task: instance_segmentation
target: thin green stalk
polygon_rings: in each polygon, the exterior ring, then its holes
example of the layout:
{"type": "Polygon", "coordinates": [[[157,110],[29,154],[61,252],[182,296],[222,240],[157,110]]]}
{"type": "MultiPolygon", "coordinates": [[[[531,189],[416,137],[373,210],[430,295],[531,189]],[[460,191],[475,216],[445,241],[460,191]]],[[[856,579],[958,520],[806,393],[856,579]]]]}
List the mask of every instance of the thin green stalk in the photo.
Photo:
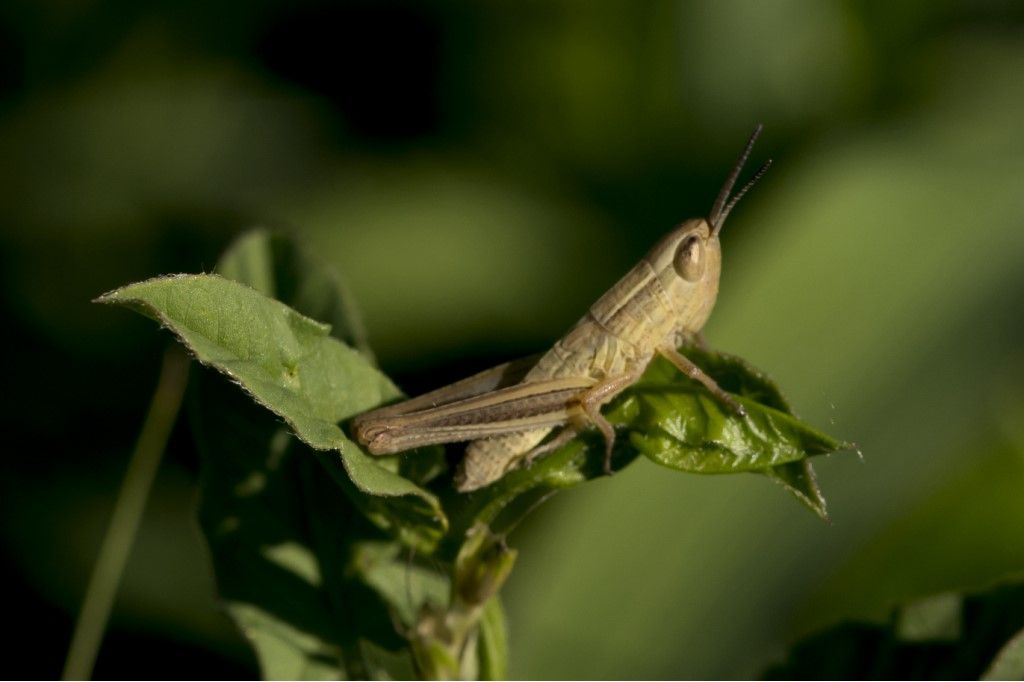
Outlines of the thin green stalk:
{"type": "Polygon", "coordinates": [[[151,488],[182,402],[188,374],[188,358],[180,348],[172,346],[164,354],[160,375],[152,401],[121,486],[110,523],[103,541],[87,587],[81,611],[76,624],[62,676],[64,680],[90,679],[102,639],[151,488]]]}

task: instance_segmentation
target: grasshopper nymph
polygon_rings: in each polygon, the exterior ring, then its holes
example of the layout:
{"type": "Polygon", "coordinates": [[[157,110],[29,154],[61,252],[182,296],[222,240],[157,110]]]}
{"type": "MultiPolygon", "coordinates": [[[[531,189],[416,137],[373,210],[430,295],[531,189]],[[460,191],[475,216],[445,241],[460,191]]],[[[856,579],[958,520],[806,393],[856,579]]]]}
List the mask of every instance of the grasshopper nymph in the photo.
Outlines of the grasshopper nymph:
{"type": "Polygon", "coordinates": [[[656,353],[668,358],[683,373],[701,382],[715,397],[742,416],[743,408],[708,375],[676,350],[684,341],[696,337],[709,317],[717,297],[721,266],[720,229],[733,207],[772,164],[769,159],[735,195],[729,196],[762,128],[758,125],[720,192],[707,218],[688,219],[663,238],[546,353],[520,361],[507,363],[413,399],[367,412],[353,420],[353,433],[371,454],[384,455],[433,444],[471,440],[454,479],[458,491],[471,491],[494,482],[519,461],[529,461],[568,442],[582,428],[594,424],[605,437],[605,471],[610,474],[615,431],[600,411],[601,406],[638,380],[656,353]],[[561,429],[551,440],[541,442],[556,429],[561,429]]]}

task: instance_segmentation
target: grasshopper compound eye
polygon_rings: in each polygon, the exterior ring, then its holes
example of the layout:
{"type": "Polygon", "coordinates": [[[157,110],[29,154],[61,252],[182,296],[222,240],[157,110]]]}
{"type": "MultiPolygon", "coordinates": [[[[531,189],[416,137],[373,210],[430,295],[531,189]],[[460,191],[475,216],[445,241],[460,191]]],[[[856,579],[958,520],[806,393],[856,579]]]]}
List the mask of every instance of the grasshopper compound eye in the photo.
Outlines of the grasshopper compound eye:
{"type": "Polygon", "coordinates": [[[688,282],[696,282],[702,278],[706,269],[705,252],[703,240],[697,235],[690,235],[681,242],[676,252],[673,262],[674,269],[678,275],[688,282]]]}

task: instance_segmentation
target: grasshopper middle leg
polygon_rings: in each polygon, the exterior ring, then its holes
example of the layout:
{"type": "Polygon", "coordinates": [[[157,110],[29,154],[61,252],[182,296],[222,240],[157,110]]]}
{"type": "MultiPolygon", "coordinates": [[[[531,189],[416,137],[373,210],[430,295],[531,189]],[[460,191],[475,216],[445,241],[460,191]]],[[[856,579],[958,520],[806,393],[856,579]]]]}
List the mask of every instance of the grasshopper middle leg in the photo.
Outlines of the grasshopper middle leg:
{"type": "Polygon", "coordinates": [[[525,463],[529,464],[537,457],[557,449],[573,438],[580,429],[590,424],[596,426],[603,436],[605,443],[604,472],[608,475],[612,475],[611,461],[615,438],[614,428],[600,412],[601,406],[606,403],[638,380],[644,369],[639,366],[636,370],[620,375],[609,377],[589,388],[579,397],[578,402],[583,411],[582,417],[570,423],[551,440],[531,450],[525,457],[525,463]]]}

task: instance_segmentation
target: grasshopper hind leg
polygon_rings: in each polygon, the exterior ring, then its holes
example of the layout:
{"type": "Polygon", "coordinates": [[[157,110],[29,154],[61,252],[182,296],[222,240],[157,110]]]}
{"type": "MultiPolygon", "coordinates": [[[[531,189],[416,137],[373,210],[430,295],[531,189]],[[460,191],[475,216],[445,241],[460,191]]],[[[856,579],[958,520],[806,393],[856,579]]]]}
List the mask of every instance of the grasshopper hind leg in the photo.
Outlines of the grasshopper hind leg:
{"type": "Polygon", "coordinates": [[[566,378],[535,384],[534,395],[541,395],[549,402],[550,424],[538,429],[529,429],[477,440],[468,445],[465,456],[456,471],[455,479],[456,489],[462,492],[469,492],[494,482],[518,465],[527,466],[538,457],[547,454],[569,442],[582,429],[592,425],[600,431],[605,441],[604,472],[612,474],[611,460],[615,439],[614,427],[601,415],[600,408],[639,378],[646,362],[624,373],[603,379],[594,384],[591,378],[586,385],[565,387],[566,378]],[[550,441],[542,442],[555,427],[560,429],[550,441]],[[552,391],[552,382],[557,389],[552,391]]]}
{"type": "Polygon", "coordinates": [[[521,460],[521,466],[528,467],[539,457],[554,451],[571,441],[579,433],[580,427],[574,424],[569,424],[561,429],[552,439],[535,447],[524,455],[521,460]]]}
{"type": "Polygon", "coordinates": [[[615,430],[600,412],[600,402],[581,402],[583,414],[562,428],[554,437],[530,450],[518,460],[520,465],[525,468],[531,465],[537,458],[555,451],[570,442],[585,428],[589,425],[595,425],[603,436],[605,443],[604,471],[607,476],[614,473],[611,468],[611,456],[615,440],[615,430]]]}

